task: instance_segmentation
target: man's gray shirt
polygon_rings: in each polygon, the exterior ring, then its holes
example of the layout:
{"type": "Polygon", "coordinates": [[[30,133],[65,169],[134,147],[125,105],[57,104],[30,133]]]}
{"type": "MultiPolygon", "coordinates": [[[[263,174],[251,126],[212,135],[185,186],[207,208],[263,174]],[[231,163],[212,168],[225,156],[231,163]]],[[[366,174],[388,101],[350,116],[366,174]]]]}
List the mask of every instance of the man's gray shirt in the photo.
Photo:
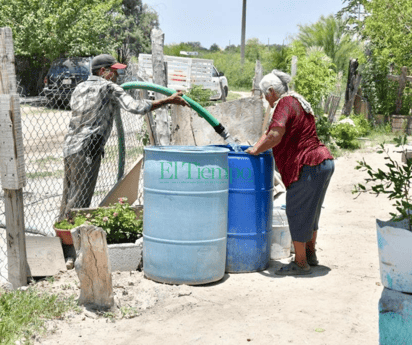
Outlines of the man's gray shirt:
{"type": "Polygon", "coordinates": [[[135,100],[129,95],[118,85],[101,77],[92,75],[88,79],[88,80],[78,85],[73,92],[70,103],[72,114],[67,135],[65,137],[65,142],[63,151],[64,157],[74,154],[86,147],[92,135],[103,136],[103,147],[110,135],[112,129],[114,117],[120,115],[120,107],[126,111],[136,114],[144,114],[151,110],[152,102],[147,100],[135,100]]]}

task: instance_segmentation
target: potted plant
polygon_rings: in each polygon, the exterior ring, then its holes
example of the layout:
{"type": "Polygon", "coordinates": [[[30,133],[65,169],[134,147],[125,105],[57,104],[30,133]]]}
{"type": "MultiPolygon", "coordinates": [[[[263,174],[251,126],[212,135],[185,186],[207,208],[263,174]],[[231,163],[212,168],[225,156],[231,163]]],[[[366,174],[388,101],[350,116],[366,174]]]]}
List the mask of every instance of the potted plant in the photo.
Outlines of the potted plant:
{"type": "Polygon", "coordinates": [[[108,207],[104,207],[81,209],[73,209],[69,217],[60,222],[54,223],[54,228],[58,237],[62,238],[62,244],[73,244],[71,234],[72,230],[84,224],[89,224],[101,228],[105,231],[108,245],[112,271],[121,270],[135,270],[140,262],[142,250],[140,240],[142,236],[143,222],[142,206],[132,206],[127,203],[127,198],[119,198],[119,202],[108,207]]]}
{"type": "MultiPolygon", "coordinates": [[[[354,193],[370,192],[377,195],[385,194],[393,203],[397,213],[390,212],[391,221],[384,221],[377,219],[377,236],[379,253],[381,281],[385,287],[402,292],[412,293],[412,262],[411,258],[412,238],[412,197],[410,194],[411,190],[412,168],[412,159],[405,158],[403,163],[399,163],[390,156],[389,151],[382,143],[377,153],[385,154],[387,171],[376,170],[367,164],[365,160],[359,161],[356,169],[360,169],[366,171],[369,176],[366,180],[366,184],[370,184],[370,189],[360,183],[355,186],[354,193]]],[[[402,147],[404,157],[407,157],[407,135],[395,139],[396,147],[402,147]]]]}

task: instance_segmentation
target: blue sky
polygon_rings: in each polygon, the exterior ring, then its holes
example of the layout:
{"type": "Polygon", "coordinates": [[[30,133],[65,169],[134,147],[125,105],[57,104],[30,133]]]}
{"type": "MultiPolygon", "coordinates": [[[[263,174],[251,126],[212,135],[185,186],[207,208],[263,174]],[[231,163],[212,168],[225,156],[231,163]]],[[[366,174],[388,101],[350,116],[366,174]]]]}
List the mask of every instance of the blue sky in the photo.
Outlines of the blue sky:
{"type": "MultiPolygon", "coordinates": [[[[199,41],[205,48],[209,48],[214,42],[223,48],[230,44],[240,45],[241,38],[242,0],[144,0],[142,1],[154,9],[159,14],[160,27],[165,34],[165,44],[193,41],[199,41]]],[[[278,44],[287,43],[290,36],[298,33],[298,24],[307,24],[316,22],[322,15],[334,14],[343,7],[342,0],[247,0],[246,39],[257,38],[263,43],[278,44]]]]}

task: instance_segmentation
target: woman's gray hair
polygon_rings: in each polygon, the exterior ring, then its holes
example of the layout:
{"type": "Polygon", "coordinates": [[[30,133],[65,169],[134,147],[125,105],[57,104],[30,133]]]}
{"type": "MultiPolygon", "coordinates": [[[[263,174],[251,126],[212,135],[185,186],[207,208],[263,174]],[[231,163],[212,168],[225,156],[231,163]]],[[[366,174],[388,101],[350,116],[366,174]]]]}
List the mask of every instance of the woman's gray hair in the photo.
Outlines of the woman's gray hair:
{"type": "Polygon", "coordinates": [[[278,96],[279,96],[285,93],[289,90],[288,85],[292,79],[290,75],[279,70],[274,69],[272,72],[264,76],[259,84],[261,91],[266,95],[268,94],[270,89],[273,89],[278,96]]]}

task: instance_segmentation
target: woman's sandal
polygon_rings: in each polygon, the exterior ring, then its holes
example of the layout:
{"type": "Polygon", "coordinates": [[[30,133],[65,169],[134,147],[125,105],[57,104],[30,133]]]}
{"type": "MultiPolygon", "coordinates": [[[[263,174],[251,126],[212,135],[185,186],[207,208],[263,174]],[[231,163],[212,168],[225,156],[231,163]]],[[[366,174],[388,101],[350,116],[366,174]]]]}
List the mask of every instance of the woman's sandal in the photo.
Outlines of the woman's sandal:
{"type": "Polygon", "coordinates": [[[279,275],[288,276],[307,275],[313,272],[312,271],[310,267],[302,268],[299,266],[293,261],[292,262],[276,271],[275,270],[275,274],[279,275]]]}

